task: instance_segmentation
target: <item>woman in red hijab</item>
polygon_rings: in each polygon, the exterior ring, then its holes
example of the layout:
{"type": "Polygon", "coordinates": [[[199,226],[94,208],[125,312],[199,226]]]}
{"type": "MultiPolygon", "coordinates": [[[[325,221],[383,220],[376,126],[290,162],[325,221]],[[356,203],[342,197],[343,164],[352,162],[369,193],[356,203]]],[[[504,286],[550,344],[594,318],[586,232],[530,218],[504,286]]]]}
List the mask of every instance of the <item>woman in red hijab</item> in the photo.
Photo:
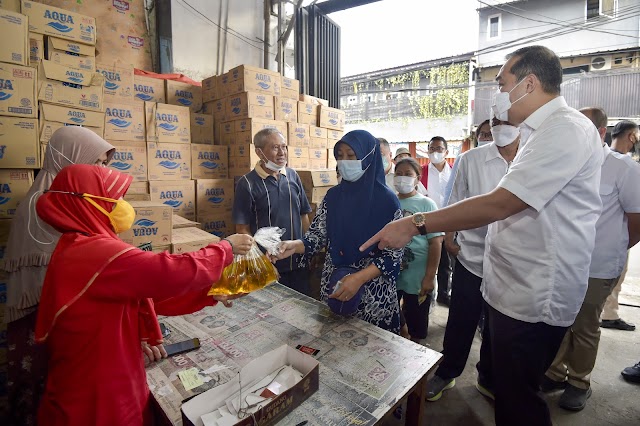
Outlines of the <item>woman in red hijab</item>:
{"type": "Polygon", "coordinates": [[[73,165],[63,169],[37,203],[38,216],[62,234],[50,262],[43,287],[36,327],[36,342],[46,342],[49,358],[49,373],[45,392],[39,409],[39,423],[45,425],[151,425],[150,396],[140,349],[141,339],[155,345],[162,340],[155,314],[178,315],[195,312],[217,302],[206,295],[212,283],[220,279],[222,270],[233,261],[233,254],[246,254],[253,243],[250,236],[236,235],[193,253],[179,255],[157,254],[140,250],[121,241],[115,234],[131,227],[135,214],[131,206],[122,199],[133,178],[112,170],[84,165],[73,165]]]}

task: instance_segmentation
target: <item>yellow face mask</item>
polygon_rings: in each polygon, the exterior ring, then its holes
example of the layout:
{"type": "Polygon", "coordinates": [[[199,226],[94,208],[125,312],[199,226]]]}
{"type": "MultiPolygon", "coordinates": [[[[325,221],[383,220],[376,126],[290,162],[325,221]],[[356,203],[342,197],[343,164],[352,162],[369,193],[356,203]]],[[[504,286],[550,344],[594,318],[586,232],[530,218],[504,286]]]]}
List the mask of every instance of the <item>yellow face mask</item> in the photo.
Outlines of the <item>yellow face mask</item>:
{"type": "Polygon", "coordinates": [[[109,218],[111,224],[116,234],[124,232],[130,229],[134,222],[136,214],[134,208],[126,201],[121,199],[117,200],[84,193],[81,196],[109,218]],[[98,199],[103,201],[115,203],[115,206],[110,213],[108,212],[92,199],[98,199]]]}

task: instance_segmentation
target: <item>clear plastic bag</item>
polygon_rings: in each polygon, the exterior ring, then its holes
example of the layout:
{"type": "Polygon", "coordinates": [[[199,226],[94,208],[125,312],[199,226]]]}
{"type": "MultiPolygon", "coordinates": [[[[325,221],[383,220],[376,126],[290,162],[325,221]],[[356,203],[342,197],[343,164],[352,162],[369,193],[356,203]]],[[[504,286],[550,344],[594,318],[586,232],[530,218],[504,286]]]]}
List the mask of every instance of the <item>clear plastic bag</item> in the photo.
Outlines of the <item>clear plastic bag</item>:
{"type": "Polygon", "coordinates": [[[269,254],[276,254],[278,245],[285,230],[275,227],[266,227],[258,230],[254,237],[255,243],[247,255],[235,255],[232,263],[224,269],[221,279],[212,285],[207,295],[233,295],[243,293],[249,293],[253,291],[258,290],[277,281],[279,277],[278,272],[267,256],[261,251],[256,243],[265,248],[269,254]]]}

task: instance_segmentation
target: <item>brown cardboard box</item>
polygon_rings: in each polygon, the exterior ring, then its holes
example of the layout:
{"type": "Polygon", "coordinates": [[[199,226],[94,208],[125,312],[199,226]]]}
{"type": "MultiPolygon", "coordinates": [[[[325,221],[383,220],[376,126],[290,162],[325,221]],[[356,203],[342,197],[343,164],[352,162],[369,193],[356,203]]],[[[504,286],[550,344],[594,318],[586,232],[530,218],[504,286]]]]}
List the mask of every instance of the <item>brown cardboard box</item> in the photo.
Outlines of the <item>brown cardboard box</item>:
{"type": "Polygon", "coordinates": [[[146,126],[147,133],[146,138],[147,142],[172,143],[178,143],[187,144],[191,142],[190,127],[190,113],[188,108],[174,105],[163,104],[151,102],[145,102],[146,126]]]}
{"type": "Polygon", "coordinates": [[[191,153],[192,179],[223,179],[228,178],[229,162],[229,147],[222,146],[191,144],[191,153]]]}
{"type": "Polygon", "coordinates": [[[32,1],[23,0],[22,5],[21,12],[29,17],[29,31],[92,45],[96,45],[96,21],[94,18],[32,1]]]}
{"type": "Polygon", "coordinates": [[[198,144],[207,144],[214,145],[214,119],[213,115],[207,114],[194,113],[192,112],[190,116],[191,129],[191,143],[198,144]]]}
{"type": "Polygon", "coordinates": [[[16,65],[0,63],[0,115],[33,118],[37,118],[36,91],[35,93],[37,73],[33,68],[16,65]]]}
{"type": "Polygon", "coordinates": [[[287,166],[296,170],[299,169],[310,169],[310,161],[308,157],[295,158],[289,157],[287,166]]]}
{"type": "MultiPolygon", "coordinates": [[[[318,160],[322,160],[323,163],[326,164],[327,156],[327,152],[326,148],[314,149],[309,148],[309,158],[312,159],[318,160]]],[[[323,168],[325,167],[320,167],[323,168]]]]}
{"type": "Polygon", "coordinates": [[[196,204],[194,180],[179,180],[175,181],[149,181],[151,200],[161,202],[173,208],[174,213],[190,220],[195,220],[196,204]]]}
{"type": "Polygon", "coordinates": [[[172,235],[172,253],[177,254],[187,253],[197,251],[209,245],[210,244],[219,242],[220,238],[196,227],[174,228],[172,235]]]}
{"type": "Polygon", "coordinates": [[[151,201],[150,194],[146,193],[147,194],[131,194],[127,193],[123,198],[127,201],[151,201]]]}
{"type": "Polygon", "coordinates": [[[174,214],[173,217],[173,228],[174,230],[184,228],[201,228],[201,224],[198,222],[192,221],[185,218],[181,216],[174,214]]]}
{"type": "Polygon", "coordinates": [[[288,156],[289,160],[296,158],[300,159],[301,158],[309,158],[309,148],[301,147],[290,147],[288,151],[288,156]]]}
{"type": "Polygon", "coordinates": [[[322,170],[318,170],[314,171],[310,170],[296,170],[301,179],[304,188],[310,188],[328,186],[336,186],[338,183],[337,179],[337,175],[335,169],[329,169],[325,168],[322,170]]]}
{"type": "Polygon", "coordinates": [[[288,145],[290,146],[309,147],[310,143],[309,130],[309,126],[307,125],[295,123],[288,123],[288,145]]]}
{"type": "Polygon", "coordinates": [[[320,106],[319,111],[319,127],[330,129],[339,130],[344,130],[345,120],[345,112],[338,109],[328,107],[324,106],[320,106]]]}
{"type": "Polygon", "coordinates": [[[281,76],[281,92],[280,96],[298,101],[300,94],[300,84],[298,80],[281,76]]]}
{"type": "Polygon", "coordinates": [[[68,67],[50,61],[44,60],[40,62],[38,74],[39,85],[38,96],[38,100],[44,102],[57,104],[69,107],[104,112],[104,91],[105,79],[101,74],[89,72],[68,67]]]}
{"type": "Polygon", "coordinates": [[[258,118],[274,120],[274,97],[263,93],[255,92],[243,92],[226,98],[226,104],[225,115],[228,120],[234,120],[248,118],[258,118]]]}
{"type": "Polygon", "coordinates": [[[133,67],[120,61],[115,61],[108,63],[96,63],[96,71],[105,77],[104,90],[105,100],[114,103],[131,103],[134,99],[134,90],[133,67]]]}
{"type": "Polygon", "coordinates": [[[312,116],[317,117],[319,109],[319,105],[312,103],[299,101],[298,104],[298,111],[299,115],[306,114],[312,116]]]}
{"type": "Polygon", "coordinates": [[[28,19],[25,15],[7,10],[0,9],[0,62],[9,63],[19,65],[27,66],[29,58],[29,34],[28,19]]]}
{"type": "Polygon", "coordinates": [[[135,220],[131,229],[118,235],[123,241],[136,247],[149,242],[153,247],[167,245],[171,242],[172,227],[173,209],[169,206],[159,202],[147,201],[130,201],[136,212],[135,220]]]}
{"type": "Polygon", "coordinates": [[[310,139],[310,143],[309,148],[312,149],[317,149],[326,150],[327,148],[327,139],[321,138],[311,137],[310,139]]]}
{"type": "Polygon", "coordinates": [[[289,98],[278,96],[274,98],[275,106],[275,119],[277,120],[295,123],[297,122],[297,113],[298,103],[295,101],[289,98]]]}
{"type": "Polygon", "coordinates": [[[231,213],[233,205],[235,184],[233,179],[197,179],[196,183],[197,213],[199,222],[201,215],[207,215],[223,213],[231,213]]]}
{"type": "Polygon", "coordinates": [[[152,252],[157,254],[164,253],[164,252],[171,253],[171,245],[161,245],[163,246],[158,246],[152,247],[152,252]]]}
{"type": "Polygon", "coordinates": [[[338,139],[327,139],[327,144],[326,148],[330,150],[331,150],[332,153],[335,146],[340,140],[338,139]]]}
{"type": "Polygon", "coordinates": [[[134,73],[134,100],[153,102],[166,103],[165,81],[160,79],[153,78],[136,75],[134,73]]]}
{"type": "Polygon", "coordinates": [[[95,47],[87,45],[53,37],[47,37],[47,59],[58,64],[73,68],[92,72],[96,72],[95,47]]]}
{"type": "Polygon", "coordinates": [[[221,98],[219,88],[220,84],[219,82],[220,76],[212,76],[202,81],[202,91],[203,103],[210,102],[221,98]]]}
{"type": "Polygon", "coordinates": [[[202,229],[206,232],[210,233],[220,238],[224,238],[235,233],[235,225],[233,224],[231,212],[220,212],[216,213],[210,213],[199,215],[198,220],[202,225],[202,229]]]}
{"type": "Polygon", "coordinates": [[[3,9],[19,13],[21,9],[21,1],[19,0],[0,0],[0,9],[3,9]]]}
{"type": "Polygon", "coordinates": [[[326,139],[328,136],[328,130],[325,128],[323,128],[315,126],[310,126],[310,137],[315,138],[319,138],[326,139]]]}
{"type": "Polygon", "coordinates": [[[329,149],[328,151],[327,149],[327,168],[334,170],[338,169],[337,168],[337,161],[334,154],[334,150],[333,149],[329,149]]]}
{"type": "Polygon", "coordinates": [[[23,202],[32,184],[34,179],[32,170],[16,169],[2,169],[0,172],[0,218],[12,218],[15,216],[17,207],[20,202],[23,202]]]}
{"type": "Polygon", "coordinates": [[[327,161],[326,159],[322,159],[310,158],[309,161],[309,168],[312,170],[321,170],[325,169],[327,165],[327,161]]]}
{"type": "Polygon", "coordinates": [[[105,113],[75,109],[62,106],[44,103],[40,103],[40,142],[44,144],[48,143],[53,133],[60,128],[69,125],[80,125],[92,131],[101,137],[104,137],[104,131],[105,113]]]}
{"type": "Polygon", "coordinates": [[[261,130],[268,128],[273,128],[279,130],[285,138],[286,142],[288,131],[286,122],[272,120],[258,119],[245,119],[243,120],[237,120],[232,122],[222,123],[221,132],[221,143],[224,145],[239,145],[252,143],[255,135],[257,133],[261,130]],[[233,132],[229,133],[230,129],[233,132]]]}
{"type": "Polygon", "coordinates": [[[149,194],[149,189],[148,182],[146,181],[135,181],[133,182],[132,182],[127,192],[127,195],[132,194],[149,194]]]}
{"type": "Polygon", "coordinates": [[[108,165],[111,169],[125,173],[133,176],[134,181],[143,182],[147,182],[147,163],[148,161],[146,149],[146,143],[142,142],[118,141],[109,141],[112,145],[116,147],[116,151],[108,165]]]}
{"type": "Polygon", "coordinates": [[[45,54],[44,35],[30,32],[29,35],[29,66],[34,68],[38,68],[40,60],[45,59],[45,54]]]}
{"type": "Polygon", "coordinates": [[[300,101],[313,104],[320,105],[328,106],[328,100],[323,99],[312,96],[305,94],[300,94],[299,99],[300,101]]]}
{"type": "Polygon", "coordinates": [[[145,141],[145,116],[144,105],[140,103],[117,104],[105,102],[105,111],[104,138],[108,140],[129,141],[145,141]]]}
{"type": "Polygon", "coordinates": [[[309,189],[305,188],[305,192],[310,203],[321,204],[323,199],[326,195],[328,191],[333,187],[330,186],[323,187],[315,187],[309,189]]]}
{"type": "Polygon", "coordinates": [[[147,143],[148,167],[148,180],[176,180],[180,179],[189,180],[191,176],[191,160],[190,145],[186,144],[156,143],[151,142],[147,143]]]}
{"type": "Polygon", "coordinates": [[[342,137],[344,134],[345,133],[341,130],[337,130],[327,129],[327,138],[337,140],[335,141],[339,141],[342,137]]]}
{"type": "Polygon", "coordinates": [[[298,123],[307,125],[311,126],[315,126],[318,124],[318,120],[317,116],[308,114],[300,113],[298,115],[298,123]]]}
{"type": "Polygon", "coordinates": [[[216,100],[203,103],[203,107],[201,113],[209,114],[213,114],[217,121],[226,121],[226,98],[222,98],[216,100]]]}
{"type": "Polygon", "coordinates": [[[245,65],[241,65],[232,69],[227,73],[222,75],[223,96],[233,95],[237,93],[253,91],[276,96],[280,95],[280,91],[281,77],[279,73],[255,67],[245,65]]]}
{"type": "Polygon", "coordinates": [[[39,158],[40,153],[38,139],[38,123],[37,119],[0,116],[0,168],[8,168],[12,169],[25,168],[39,168],[40,165],[39,158]]]}
{"type": "Polygon", "coordinates": [[[250,172],[260,160],[255,151],[251,151],[250,156],[248,157],[229,157],[229,178],[233,179],[234,178],[242,176],[250,172]]]}
{"type": "Polygon", "coordinates": [[[166,95],[168,104],[177,105],[187,107],[193,112],[199,112],[202,107],[202,87],[176,81],[166,80],[166,95]]]}
{"type": "Polygon", "coordinates": [[[237,144],[229,146],[229,155],[233,157],[250,157],[255,151],[255,146],[252,144],[237,144]]]}

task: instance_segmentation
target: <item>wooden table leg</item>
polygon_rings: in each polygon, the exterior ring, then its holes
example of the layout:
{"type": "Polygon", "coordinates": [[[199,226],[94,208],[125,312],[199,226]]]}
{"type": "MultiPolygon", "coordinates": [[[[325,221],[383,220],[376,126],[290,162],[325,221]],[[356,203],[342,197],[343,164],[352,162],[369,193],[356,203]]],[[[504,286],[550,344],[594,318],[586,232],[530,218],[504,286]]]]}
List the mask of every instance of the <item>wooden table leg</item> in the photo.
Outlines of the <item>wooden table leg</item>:
{"type": "Polygon", "coordinates": [[[427,380],[427,374],[425,374],[414,389],[408,396],[406,418],[405,425],[410,426],[422,426],[424,417],[426,388],[427,380]]]}

